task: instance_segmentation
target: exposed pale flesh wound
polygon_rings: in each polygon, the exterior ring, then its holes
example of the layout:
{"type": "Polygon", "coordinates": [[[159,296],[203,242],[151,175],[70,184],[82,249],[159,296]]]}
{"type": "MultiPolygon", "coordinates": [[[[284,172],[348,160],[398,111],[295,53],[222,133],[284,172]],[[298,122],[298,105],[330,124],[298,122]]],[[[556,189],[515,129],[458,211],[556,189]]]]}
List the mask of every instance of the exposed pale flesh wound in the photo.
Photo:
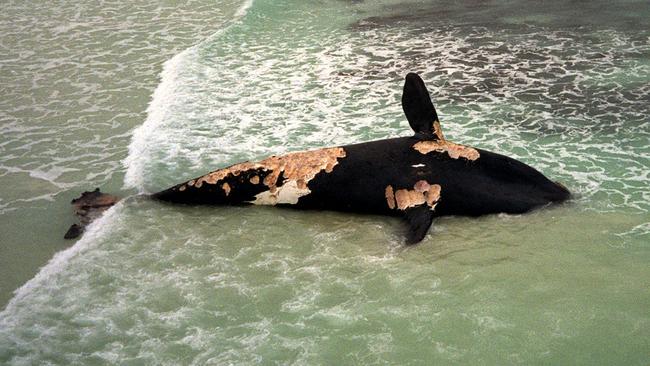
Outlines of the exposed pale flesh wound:
{"type": "MultiPolygon", "coordinates": [[[[252,203],[258,204],[297,203],[298,198],[311,193],[306,184],[323,170],[329,174],[338,163],[338,159],[346,157],[345,149],[338,147],[309,151],[291,153],[281,156],[273,156],[258,162],[245,162],[212,172],[180,186],[179,191],[185,190],[187,186],[199,188],[204,184],[218,184],[228,177],[241,175],[247,172],[263,170],[268,173],[261,182],[268,187],[268,191],[258,194],[252,203]],[[283,178],[282,182],[278,182],[281,175],[283,178]]],[[[236,190],[236,185],[223,182],[221,186],[227,196],[232,190],[236,190]]],[[[249,182],[256,185],[260,183],[260,178],[257,174],[249,178],[249,182]]]]}
{"type": "Polygon", "coordinates": [[[420,180],[415,183],[412,190],[406,189],[400,189],[394,192],[392,186],[390,185],[386,187],[385,191],[388,207],[392,209],[396,208],[403,211],[409,208],[419,206],[425,204],[432,210],[434,209],[440,197],[441,186],[437,184],[430,185],[426,180],[420,180]]]}
{"type": "Polygon", "coordinates": [[[224,191],[226,196],[228,196],[231,190],[230,186],[227,182],[222,184],[222,188],[224,191]]]}
{"type": "Polygon", "coordinates": [[[388,207],[393,210],[396,206],[394,193],[392,185],[388,185],[385,190],[385,196],[387,201],[388,207]]]}
{"type": "Polygon", "coordinates": [[[454,143],[445,139],[441,129],[439,121],[435,121],[433,125],[435,138],[437,139],[420,141],[413,145],[414,149],[423,154],[427,154],[433,151],[445,153],[446,152],[452,159],[464,158],[471,161],[477,160],[480,156],[479,152],[474,148],[454,143]]]}

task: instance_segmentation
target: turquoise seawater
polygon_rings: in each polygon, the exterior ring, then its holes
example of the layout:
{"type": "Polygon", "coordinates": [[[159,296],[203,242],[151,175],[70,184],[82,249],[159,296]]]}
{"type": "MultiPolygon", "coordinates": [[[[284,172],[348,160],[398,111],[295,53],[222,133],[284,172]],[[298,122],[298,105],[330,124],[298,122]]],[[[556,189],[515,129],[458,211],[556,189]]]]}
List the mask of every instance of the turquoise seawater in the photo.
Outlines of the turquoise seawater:
{"type": "Polygon", "coordinates": [[[62,1],[55,5],[41,1],[4,1],[0,14],[0,132],[0,306],[4,307],[15,289],[30,279],[57,252],[71,245],[62,239],[62,233],[74,221],[70,213],[70,200],[91,187],[101,187],[105,190],[125,194],[131,192],[120,192],[124,174],[122,160],[127,157],[133,128],[142,124],[146,116],[146,108],[158,83],[163,63],[171,57],[214,33],[215,29],[230,23],[241,4],[238,0],[220,2],[218,7],[212,2],[197,0],[182,4],[121,1],[87,2],[62,1]]]}
{"type": "Polygon", "coordinates": [[[118,3],[95,7],[63,2],[58,9],[31,3],[9,3],[0,23],[3,47],[9,51],[0,61],[2,136],[0,140],[0,191],[2,262],[3,296],[10,299],[0,315],[0,364],[169,364],[484,364],[646,365],[650,359],[650,8],[645,2],[410,1],[256,1],[152,7],[118,3]],[[279,153],[411,134],[400,105],[403,76],[410,71],[418,71],[427,83],[448,139],[512,156],[532,165],[576,193],[571,203],[523,215],[438,219],[421,245],[404,247],[402,222],[391,218],[256,207],[192,207],[163,205],[141,196],[225,165],[279,153]],[[68,249],[60,238],[72,220],[67,201],[80,191],[97,186],[125,196],[68,249]]]}

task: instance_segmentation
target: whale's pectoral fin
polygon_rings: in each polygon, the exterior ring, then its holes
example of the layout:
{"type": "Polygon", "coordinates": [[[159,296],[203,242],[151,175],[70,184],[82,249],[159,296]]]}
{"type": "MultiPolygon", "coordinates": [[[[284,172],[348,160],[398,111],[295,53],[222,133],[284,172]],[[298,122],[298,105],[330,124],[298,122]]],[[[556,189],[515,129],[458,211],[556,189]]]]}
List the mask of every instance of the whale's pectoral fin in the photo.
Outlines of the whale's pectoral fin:
{"type": "Polygon", "coordinates": [[[402,107],[411,127],[417,134],[421,134],[435,138],[434,123],[438,118],[436,111],[433,105],[428,91],[422,79],[416,73],[409,73],[405,79],[402,98],[402,107]]]}
{"type": "Polygon", "coordinates": [[[420,206],[412,207],[405,210],[404,218],[409,226],[407,234],[406,243],[410,245],[420,242],[426,235],[432,223],[434,217],[434,213],[428,205],[421,205],[420,206]]]}

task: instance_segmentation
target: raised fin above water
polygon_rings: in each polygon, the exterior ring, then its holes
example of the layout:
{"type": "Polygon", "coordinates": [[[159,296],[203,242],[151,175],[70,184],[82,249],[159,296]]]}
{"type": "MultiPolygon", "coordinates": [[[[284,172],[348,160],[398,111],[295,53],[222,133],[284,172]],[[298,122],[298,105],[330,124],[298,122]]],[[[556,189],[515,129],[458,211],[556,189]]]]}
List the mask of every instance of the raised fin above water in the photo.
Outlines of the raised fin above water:
{"type": "Polygon", "coordinates": [[[411,127],[417,135],[419,134],[426,138],[438,139],[434,129],[434,122],[438,121],[438,117],[432,102],[428,91],[422,79],[415,73],[408,73],[405,79],[402,98],[402,107],[411,127]]]}

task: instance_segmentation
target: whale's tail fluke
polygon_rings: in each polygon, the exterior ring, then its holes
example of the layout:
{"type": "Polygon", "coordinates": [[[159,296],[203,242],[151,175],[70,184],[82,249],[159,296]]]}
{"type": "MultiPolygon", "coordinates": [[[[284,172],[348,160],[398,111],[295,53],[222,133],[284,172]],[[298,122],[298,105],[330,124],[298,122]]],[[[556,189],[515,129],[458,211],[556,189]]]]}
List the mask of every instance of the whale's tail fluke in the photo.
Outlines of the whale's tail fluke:
{"type": "Polygon", "coordinates": [[[100,192],[99,188],[94,189],[96,190],[83,192],[79,197],[72,200],[71,203],[73,207],[74,214],[78,217],[79,223],[72,224],[64,236],[65,239],[73,239],[79,237],[84,231],[86,226],[99,217],[102,213],[115,204],[121,199],[116,196],[100,192]]]}

